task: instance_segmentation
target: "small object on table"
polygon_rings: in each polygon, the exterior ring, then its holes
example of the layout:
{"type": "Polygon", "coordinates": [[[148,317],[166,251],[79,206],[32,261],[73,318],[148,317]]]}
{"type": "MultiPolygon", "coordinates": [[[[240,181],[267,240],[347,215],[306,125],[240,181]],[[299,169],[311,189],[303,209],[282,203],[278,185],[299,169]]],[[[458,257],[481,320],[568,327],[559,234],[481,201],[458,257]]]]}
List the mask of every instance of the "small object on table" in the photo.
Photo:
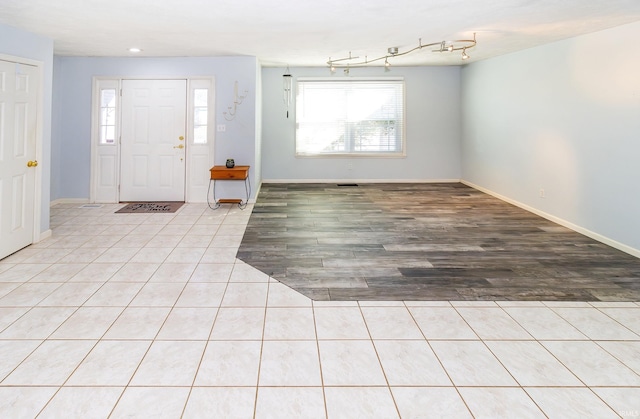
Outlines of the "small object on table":
{"type": "Polygon", "coordinates": [[[226,162],[226,167],[229,168],[234,168],[235,164],[234,159],[227,159],[226,162]]]}
{"type": "Polygon", "coordinates": [[[249,201],[251,184],[250,186],[249,172],[250,166],[238,166],[228,167],[229,161],[234,159],[229,159],[225,166],[213,166],[210,170],[210,180],[209,189],[213,188],[213,198],[214,206],[212,207],[209,201],[209,191],[207,194],[207,202],[210,208],[215,210],[223,203],[237,203],[240,209],[244,209],[249,201]],[[216,199],[215,182],[221,180],[243,180],[245,184],[246,199],[216,199]]]}

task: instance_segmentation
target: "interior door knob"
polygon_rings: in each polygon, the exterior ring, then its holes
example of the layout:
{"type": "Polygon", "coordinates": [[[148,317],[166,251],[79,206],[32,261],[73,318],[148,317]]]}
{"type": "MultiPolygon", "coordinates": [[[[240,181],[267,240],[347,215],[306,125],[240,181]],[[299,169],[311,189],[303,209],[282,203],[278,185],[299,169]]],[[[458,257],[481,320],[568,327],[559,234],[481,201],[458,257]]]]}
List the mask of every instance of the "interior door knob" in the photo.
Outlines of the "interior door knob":
{"type": "Polygon", "coordinates": [[[28,167],[36,167],[38,164],[37,160],[35,161],[28,161],[27,164],[28,167]]]}
{"type": "Polygon", "coordinates": [[[180,144],[177,146],[172,147],[174,148],[182,149],[184,148],[184,144],[180,144]]]}

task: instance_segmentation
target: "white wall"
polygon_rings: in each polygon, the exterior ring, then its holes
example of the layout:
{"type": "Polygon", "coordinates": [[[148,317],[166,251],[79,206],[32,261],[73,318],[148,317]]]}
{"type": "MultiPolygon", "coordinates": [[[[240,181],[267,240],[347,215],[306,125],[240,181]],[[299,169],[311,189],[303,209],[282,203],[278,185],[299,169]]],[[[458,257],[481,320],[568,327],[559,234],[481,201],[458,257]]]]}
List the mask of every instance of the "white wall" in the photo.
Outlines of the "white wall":
{"type": "Polygon", "coordinates": [[[633,254],[640,255],[640,128],[640,42],[640,23],[635,23],[467,65],[462,71],[462,104],[463,126],[462,157],[463,179],[473,184],[570,225],[585,233],[609,242],[633,254]],[[540,198],[540,189],[544,189],[544,198],[540,198]]]}
{"type": "Polygon", "coordinates": [[[17,57],[32,59],[43,63],[42,107],[43,112],[42,141],[42,160],[38,163],[42,174],[42,183],[40,232],[46,232],[50,225],[50,187],[52,154],[51,141],[52,113],[53,47],[53,40],[5,25],[0,24],[0,54],[4,54],[17,57]]]}
{"type": "MultiPolygon", "coordinates": [[[[285,72],[285,68],[262,68],[263,93],[262,172],[264,181],[362,180],[395,181],[457,180],[461,178],[460,157],[460,67],[394,67],[390,73],[384,73],[382,68],[352,69],[351,76],[403,76],[405,80],[406,100],[406,158],[322,158],[294,157],[295,118],[295,102],[291,107],[289,119],[283,101],[282,76],[285,72]]],[[[295,81],[299,77],[319,76],[324,78],[330,75],[327,67],[319,68],[290,68],[295,81]]]]}
{"type": "MultiPolygon", "coordinates": [[[[215,77],[216,105],[215,116],[217,125],[225,124],[225,132],[215,132],[215,164],[224,165],[226,158],[234,158],[237,165],[252,165],[250,175],[253,184],[257,183],[258,175],[255,169],[256,148],[256,99],[259,95],[256,57],[158,58],[102,58],[80,57],[55,57],[54,105],[57,116],[54,122],[53,144],[59,151],[54,159],[54,179],[52,183],[52,199],[89,199],[90,188],[91,112],[92,81],[94,76],[166,78],[173,77],[215,77]],[[236,117],[231,121],[225,120],[223,114],[233,102],[234,84],[237,80],[240,95],[247,89],[248,95],[237,109],[236,117]]],[[[238,185],[228,182],[215,186],[222,196],[226,190],[237,189],[238,185]]]]}

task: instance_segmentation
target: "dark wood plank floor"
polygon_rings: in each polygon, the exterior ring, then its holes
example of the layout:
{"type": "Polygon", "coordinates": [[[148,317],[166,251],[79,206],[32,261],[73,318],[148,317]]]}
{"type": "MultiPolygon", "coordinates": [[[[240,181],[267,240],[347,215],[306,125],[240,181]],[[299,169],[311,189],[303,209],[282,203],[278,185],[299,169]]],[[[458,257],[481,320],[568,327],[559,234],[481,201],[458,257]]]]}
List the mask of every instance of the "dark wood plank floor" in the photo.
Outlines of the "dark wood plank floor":
{"type": "Polygon", "coordinates": [[[339,186],[335,184],[263,184],[238,253],[240,259],[314,300],[495,300],[640,301],[640,259],[636,258],[483,193],[459,183],[437,184],[362,184],[358,186],[339,186]]]}

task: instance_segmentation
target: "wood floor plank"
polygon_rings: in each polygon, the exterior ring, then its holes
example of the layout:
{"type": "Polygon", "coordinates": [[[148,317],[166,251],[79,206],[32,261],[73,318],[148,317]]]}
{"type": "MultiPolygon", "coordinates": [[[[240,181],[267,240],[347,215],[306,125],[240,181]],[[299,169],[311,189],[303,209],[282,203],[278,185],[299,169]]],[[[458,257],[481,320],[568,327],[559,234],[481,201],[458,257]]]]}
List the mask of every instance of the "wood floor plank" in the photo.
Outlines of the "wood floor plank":
{"type": "Polygon", "coordinates": [[[640,301],[640,259],[636,258],[486,194],[459,183],[391,184],[382,183],[343,187],[333,184],[263,184],[237,255],[240,259],[315,300],[423,300],[532,300],[565,301],[640,301]]]}

